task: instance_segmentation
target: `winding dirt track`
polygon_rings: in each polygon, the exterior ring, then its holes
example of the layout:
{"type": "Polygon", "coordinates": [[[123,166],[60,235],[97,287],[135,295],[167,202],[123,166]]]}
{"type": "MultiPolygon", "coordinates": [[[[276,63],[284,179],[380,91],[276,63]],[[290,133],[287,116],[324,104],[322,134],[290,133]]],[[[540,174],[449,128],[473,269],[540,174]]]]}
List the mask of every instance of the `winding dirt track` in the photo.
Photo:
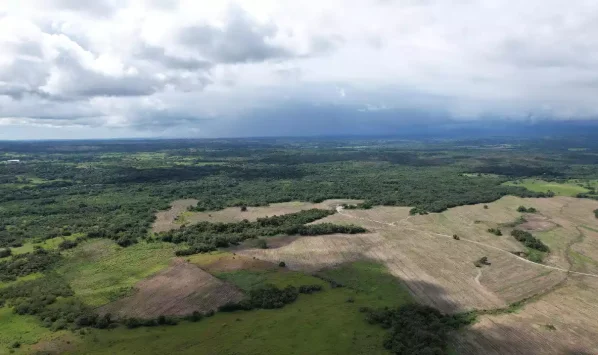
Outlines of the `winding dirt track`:
{"type": "MultiPolygon", "coordinates": [[[[578,272],[534,262],[514,254],[507,250],[497,247],[480,242],[463,238],[461,237],[459,241],[462,241],[475,244],[506,253],[513,257],[528,263],[534,264],[549,269],[567,273],[598,278],[598,274],[578,272]]],[[[336,209],[338,213],[349,218],[365,220],[376,223],[386,225],[391,227],[400,228],[407,230],[416,231],[432,237],[440,237],[453,239],[454,238],[450,235],[425,231],[418,229],[396,225],[407,221],[408,217],[400,221],[394,223],[390,223],[354,216],[345,212],[342,206],[337,206],[336,209]]]]}

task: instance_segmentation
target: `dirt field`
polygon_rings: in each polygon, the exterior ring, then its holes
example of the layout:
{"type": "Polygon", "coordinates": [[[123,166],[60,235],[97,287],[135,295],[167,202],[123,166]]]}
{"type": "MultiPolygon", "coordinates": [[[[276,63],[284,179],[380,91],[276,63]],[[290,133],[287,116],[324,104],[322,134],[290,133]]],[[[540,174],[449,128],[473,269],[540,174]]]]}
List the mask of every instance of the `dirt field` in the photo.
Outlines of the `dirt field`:
{"type": "Polygon", "coordinates": [[[186,212],[188,207],[197,205],[198,200],[190,199],[184,200],[178,200],[173,202],[170,209],[165,211],[161,211],[156,214],[156,219],[152,226],[152,232],[155,233],[171,230],[170,229],[178,228],[181,224],[177,222],[177,217],[181,215],[186,212]]]}
{"type": "Polygon", "coordinates": [[[227,272],[241,270],[274,270],[279,268],[277,264],[255,258],[241,255],[237,255],[227,252],[212,252],[214,253],[202,254],[197,254],[187,258],[188,261],[198,266],[202,269],[210,273],[227,272]]]}
{"type": "Polygon", "coordinates": [[[156,221],[153,226],[152,231],[155,233],[172,229],[179,228],[183,223],[188,224],[192,224],[204,221],[213,222],[237,222],[245,219],[252,221],[263,217],[293,213],[313,208],[324,209],[334,209],[337,205],[344,204],[354,204],[362,202],[361,200],[327,200],[317,204],[305,202],[296,202],[276,203],[269,206],[261,207],[248,207],[247,211],[243,212],[237,207],[231,207],[219,211],[203,212],[191,212],[187,211],[187,207],[197,204],[197,200],[178,200],[172,203],[171,210],[158,212],[156,221]]]}
{"type": "MultiPolygon", "coordinates": [[[[315,222],[351,223],[365,226],[371,233],[355,235],[335,235],[311,237],[269,238],[269,249],[251,249],[235,250],[236,255],[227,254],[197,263],[210,272],[270,267],[283,260],[290,269],[309,272],[355,260],[368,259],[384,264],[394,276],[401,279],[418,300],[447,312],[503,309],[502,314],[481,316],[481,320],[470,329],[460,334],[456,346],[460,354],[598,354],[598,343],[594,333],[598,326],[598,307],[595,296],[598,292],[598,277],[584,276],[579,273],[598,274],[598,221],[591,212],[598,207],[598,202],[567,197],[544,199],[526,199],[507,197],[493,203],[459,207],[437,214],[410,216],[407,207],[378,207],[368,210],[341,210],[336,214],[315,222]],[[542,266],[516,256],[512,252],[526,251],[524,247],[509,234],[515,222],[523,215],[527,221],[515,227],[528,230],[550,247],[551,251],[542,266]],[[516,209],[521,205],[538,209],[537,214],[520,214],[516,209]],[[487,256],[491,264],[478,269],[473,263],[482,256],[487,256]],[[522,300],[526,302],[517,312],[506,312],[509,305],[522,300]],[[504,234],[499,237],[488,232],[487,228],[500,228],[504,234]],[[452,239],[455,233],[461,240],[452,239]]],[[[322,204],[291,203],[277,204],[263,208],[251,208],[247,213],[235,208],[211,213],[185,213],[184,222],[250,220],[269,215],[290,213],[309,208],[332,208],[342,203],[355,203],[350,201],[326,201],[322,204]]]]}
{"type": "Polygon", "coordinates": [[[207,311],[216,309],[221,305],[231,301],[240,301],[243,297],[243,293],[233,286],[223,282],[192,264],[176,259],[169,268],[153,276],[138,283],[135,287],[136,291],[133,295],[111,303],[100,308],[100,314],[109,313],[116,317],[122,317],[155,318],[161,315],[186,315],[196,311],[207,311]]]}
{"type": "Polygon", "coordinates": [[[424,302],[449,312],[473,309],[488,309],[499,308],[516,301],[547,292],[564,281],[567,275],[570,248],[579,238],[578,223],[598,225],[598,221],[594,221],[592,212],[596,202],[563,197],[551,199],[525,199],[506,197],[484,208],[480,205],[458,207],[442,213],[419,216],[408,216],[407,208],[380,207],[369,210],[344,210],[319,222],[345,222],[363,225],[376,233],[351,236],[340,235],[298,238],[280,248],[263,250],[251,249],[239,253],[274,262],[285,261],[290,268],[312,271],[328,266],[361,258],[368,258],[385,264],[393,274],[405,282],[415,296],[424,302]],[[522,214],[515,210],[521,205],[536,207],[541,213],[529,219],[558,227],[550,231],[555,236],[545,242],[553,249],[553,254],[547,261],[548,267],[532,263],[509,253],[513,251],[524,251],[523,246],[508,234],[509,229],[504,229],[505,235],[496,236],[487,232],[488,228],[503,225],[517,220],[522,214]],[[479,269],[472,262],[487,255],[492,265],[479,269]],[[453,233],[459,235],[461,240],[452,240],[453,233]]]}
{"type": "Polygon", "coordinates": [[[589,355],[598,353],[598,342],[596,338],[596,329],[598,329],[598,305],[596,301],[596,295],[598,291],[598,279],[576,276],[572,276],[564,286],[527,305],[518,312],[495,316],[485,316],[469,330],[460,334],[457,344],[458,352],[464,354],[518,354],[523,355],[570,354],[589,355]]]}

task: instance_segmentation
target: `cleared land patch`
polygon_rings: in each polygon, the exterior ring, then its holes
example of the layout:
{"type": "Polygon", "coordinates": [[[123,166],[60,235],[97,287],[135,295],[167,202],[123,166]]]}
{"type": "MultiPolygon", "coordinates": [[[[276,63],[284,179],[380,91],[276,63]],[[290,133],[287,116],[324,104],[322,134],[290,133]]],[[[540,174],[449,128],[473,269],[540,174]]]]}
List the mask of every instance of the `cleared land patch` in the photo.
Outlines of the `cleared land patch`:
{"type": "Polygon", "coordinates": [[[112,241],[104,239],[99,239],[86,242],[71,250],[64,252],[65,259],[62,265],[58,268],[58,272],[63,275],[77,296],[86,303],[93,306],[100,306],[116,300],[130,293],[132,287],[139,281],[167,267],[173,257],[174,246],[166,243],[139,243],[126,248],[122,248],[112,241]]]}
{"type": "MultiPolygon", "coordinates": [[[[195,323],[183,322],[175,327],[140,328],[126,331],[93,330],[91,334],[80,339],[76,344],[76,353],[97,354],[125,354],[136,353],[159,354],[171,353],[184,354],[240,354],[244,355],[273,354],[367,354],[380,355],[389,353],[381,346],[386,332],[379,327],[368,324],[365,320],[365,314],[359,311],[360,307],[376,305],[393,307],[411,303],[412,299],[404,287],[391,276],[385,268],[367,263],[354,265],[346,264],[326,274],[347,284],[343,288],[332,288],[325,282],[313,276],[302,274],[301,284],[324,284],[324,291],[309,295],[299,295],[297,301],[280,309],[272,310],[255,310],[244,312],[220,313],[195,323]],[[355,272],[359,272],[359,277],[353,278],[355,272]]],[[[298,273],[282,271],[264,281],[269,283],[275,276],[281,284],[294,284],[298,279],[298,273]]]]}
{"type": "Polygon", "coordinates": [[[580,193],[585,193],[589,191],[589,190],[573,182],[569,183],[548,182],[543,180],[535,179],[522,179],[524,180],[519,180],[505,183],[505,185],[510,186],[520,186],[524,187],[529,190],[536,192],[547,192],[552,191],[555,195],[566,196],[575,196],[580,193]]]}
{"type": "Polygon", "coordinates": [[[180,223],[177,223],[177,217],[186,212],[188,207],[196,205],[198,201],[193,199],[186,199],[184,200],[178,200],[173,202],[170,209],[165,211],[161,211],[156,214],[156,219],[152,226],[152,232],[156,233],[166,231],[180,226],[180,223]]]}
{"type": "Polygon", "coordinates": [[[243,293],[233,286],[223,282],[192,264],[176,259],[170,267],[136,284],[134,294],[100,308],[100,314],[108,313],[117,317],[155,318],[161,315],[172,315],[181,316],[190,314],[195,311],[205,312],[216,309],[220,306],[229,302],[239,302],[243,297],[243,293]]]}
{"type": "Polygon", "coordinates": [[[183,224],[194,224],[200,222],[239,222],[245,219],[249,221],[254,221],[260,218],[277,215],[289,214],[311,209],[334,209],[337,205],[344,204],[354,204],[362,202],[361,200],[327,200],[320,203],[297,202],[273,203],[268,206],[258,207],[253,207],[249,206],[246,211],[241,211],[241,207],[230,207],[219,211],[201,212],[188,212],[187,208],[196,204],[198,200],[176,200],[171,206],[171,210],[158,212],[156,221],[153,226],[152,231],[156,233],[178,228],[183,224]]]}

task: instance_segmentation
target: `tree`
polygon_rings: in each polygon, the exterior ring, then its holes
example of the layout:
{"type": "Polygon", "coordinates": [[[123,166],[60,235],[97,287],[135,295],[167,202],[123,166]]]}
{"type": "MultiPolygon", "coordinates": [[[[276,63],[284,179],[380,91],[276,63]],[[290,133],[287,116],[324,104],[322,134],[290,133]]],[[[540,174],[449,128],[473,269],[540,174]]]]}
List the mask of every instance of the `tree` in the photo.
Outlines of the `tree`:
{"type": "Polygon", "coordinates": [[[458,240],[460,240],[460,237],[456,234],[454,234],[453,237],[453,239],[458,240]]]}
{"type": "Polygon", "coordinates": [[[284,267],[282,268],[286,267],[286,263],[283,261],[282,260],[279,264],[279,267],[284,267]]]}
{"type": "Polygon", "coordinates": [[[246,212],[247,210],[247,206],[244,205],[240,207],[241,212],[246,212]]]}
{"type": "Polygon", "coordinates": [[[10,256],[12,254],[12,250],[9,248],[5,248],[7,249],[0,249],[0,258],[2,258],[10,256]]]}

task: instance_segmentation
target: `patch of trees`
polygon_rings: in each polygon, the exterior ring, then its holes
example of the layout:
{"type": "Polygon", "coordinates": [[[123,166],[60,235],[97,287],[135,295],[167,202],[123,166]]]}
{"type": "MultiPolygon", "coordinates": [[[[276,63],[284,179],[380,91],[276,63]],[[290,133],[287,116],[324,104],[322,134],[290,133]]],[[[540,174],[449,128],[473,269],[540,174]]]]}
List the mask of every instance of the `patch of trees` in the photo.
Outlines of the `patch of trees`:
{"type": "Polygon", "coordinates": [[[370,324],[377,324],[388,331],[383,342],[384,347],[392,353],[399,355],[426,354],[446,354],[449,341],[449,334],[453,331],[470,324],[474,321],[473,314],[444,315],[436,309],[431,307],[417,304],[410,304],[399,308],[386,308],[377,310],[361,309],[367,313],[366,318],[370,324]]]}
{"type": "Polygon", "coordinates": [[[0,261],[0,281],[14,281],[18,277],[26,276],[33,273],[47,271],[59,260],[60,256],[57,252],[50,252],[40,248],[37,248],[34,252],[16,255],[7,260],[0,261]]]}
{"type": "Polygon", "coordinates": [[[496,228],[489,228],[487,231],[492,234],[496,235],[497,236],[502,236],[502,231],[500,229],[496,228]]]}
{"type": "Polygon", "coordinates": [[[12,250],[9,248],[3,248],[5,249],[0,249],[0,258],[8,257],[9,256],[12,254],[12,250]]]}
{"type": "Polygon", "coordinates": [[[0,306],[5,305],[12,307],[15,313],[21,315],[33,315],[39,318],[43,325],[53,330],[59,330],[69,328],[75,328],[94,325],[97,320],[97,317],[90,308],[77,300],[72,298],[73,292],[65,281],[61,278],[55,275],[33,280],[20,282],[6,287],[0,290],[0,306]],[[61,302],[55,302],[61,297],[61,302]]]}
{"type": "Polygon", "coordinates": [[[58,248],[61,250],[65,250],[75,248],[78,244],[78,242],[74,240],[65,240],[58,245],[58,248]]]}
{"type": "Polygon", "coordinates": [[[518,230],[514,229],[511,234],[514,238],[522,243],[527,247],[533,249],[543,252],[550,252],[549,247],[544,244],[543,242],[536,238],[530,233],[526,231],[518,230]]]}
{"type": "Polygon", "coordinates": [[[261,287],[250,291],[247,298],[237,303],[231,302],[219,307],[219,311],[224,312],[229,312],[241,310],[262,309],[270,309],[281,308],[288,304],[293,303],[297,298],[300,293],[309,294],[323,290],[320,285],[304,285],[297,288],[293,286],[288,286],[282,289],[278,288],[271,284],[261,287]]]}
{"type": "Polygon", "coordinates": [[[524,206],[519,206],[517,209],[518,212],[525,213],[535,213],[538,211],[533,207],[527,207],[527,208],[524,206]]]}
{"type": "Polygon", "coordinates": [[[410,208],[409,214],[412,215],[427,215],[428,213],[424,208],[420,207],[415,207],[411,209],[410,208]]]}
{"type": "Polygon", "coordinates": [[[374,206],[373,205],[371,202],[365,201],[367,202],[364,202],[356,204],[350,204],[352,205],[346,204],[342,204],[343,208],[351,210],[356,209],[370,209],[374,206]]]}
{"type": "Polygon", "coordinates": [[[261,218],[252,223],[246,220],[241,222],[221,223],[202,222],[194,225],[184,226],[178,229],[160,233],[159,236],[162,241],[176,243],[185,243],[191,246],[185,250],[177,250],[176,254],[180,256],[212,251],[218,248],[237,244],[245,240],[262,236],[289,235],[325,235],[339,233],[346,234],[365,233],[366,229],[353,225],[337,225],[328,223],[304,225],[333,214],[332,210],[311,209],[290,214],[261,218]]]}

